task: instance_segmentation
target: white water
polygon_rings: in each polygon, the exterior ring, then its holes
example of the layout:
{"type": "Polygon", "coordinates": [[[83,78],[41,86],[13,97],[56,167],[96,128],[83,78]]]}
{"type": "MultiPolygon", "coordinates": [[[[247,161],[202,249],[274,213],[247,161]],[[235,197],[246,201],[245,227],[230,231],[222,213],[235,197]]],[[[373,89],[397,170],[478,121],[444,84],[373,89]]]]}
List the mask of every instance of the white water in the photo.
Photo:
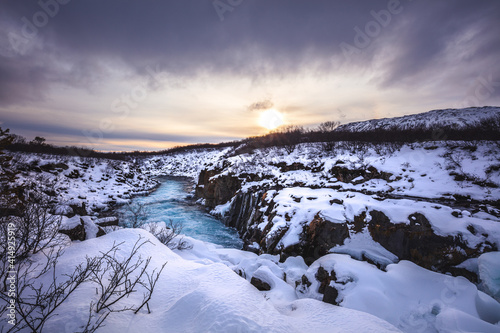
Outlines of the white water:
{"type": "Polygon", "coordinates": [[[202,210],[203,208],[194,204],[188,199],[190,183],[188,180],[176,177],[166,177],[161,179],[162,183],[158,189],[148,196],[135,198],[132,202],[144,203],[148,210],[148,218],[147,222],[158,222],[162,221],[167,222],[171,220],[175,222],[181,222],[183,226],[182,234],[192,237],[196,239],[209,242],[231,248],[242,248],[242,242],[236,230],[226,226],[220,221],[202,210]]]}

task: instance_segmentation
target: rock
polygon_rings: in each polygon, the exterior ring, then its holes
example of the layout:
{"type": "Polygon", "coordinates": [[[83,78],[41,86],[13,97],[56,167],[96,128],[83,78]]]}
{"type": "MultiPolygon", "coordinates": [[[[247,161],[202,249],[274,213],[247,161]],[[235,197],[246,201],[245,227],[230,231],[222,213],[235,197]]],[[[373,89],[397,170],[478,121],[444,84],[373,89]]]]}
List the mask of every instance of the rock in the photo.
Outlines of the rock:
{"type": "Polygon", "coordinates": [[[90,238],[98,237],[102,236],[106,234],[104,230],[99,226],[95,224],[90,216],[76,216],[69,218],[63,217],[63,221],[61,226],[60,233],[68,235],[72,241],[77,241],[75,240],[83,241],[90,238]]]}
{"type": "Polygon", "coordinates": [[[393,176],[391,173],[383,172],[376,169],[375,167],[371,166],[366,169],[349,169],[342,166],[336,165],[330,169],[330,174],[331,174],[340,181],[345,183],[349,183],[358,177],[362,177],[364,182],[371,179],[382,179],[388,181],[392,181],[391,177],[393,176]]]}
{"type": "Polygon", "coordinates": [[[74,227],[70,229],[63,229],[59,230],[60,233],[68,235],[72,241],[77,241],[75,240],[84,241],[86,238],[85,228],[82,220],[81,223],[74,227]]]}
{"type": "Polygon", "coordinates": [[[325,287],[324,295],[322,301],[330,304],[336,305],[340,304],[337,302],[338,293],[337,289],[329,285],[325,287]]]}
{"type": "Polygon", "coordinates": [[[98,231],[96,235],[96,237],[100,237],[105,235],[107,233],[100,227],[98,227],[98,231]]]}
{"type": "Polygon", "coordinates": [[[295,286],[297,287],[302,284],[303,285],[307,287],[307,288],[311,286],[312,284],[308,279],[306,275],[302,275],[301,281],[297,281],[295,282],[295,286]]]}
{"type": "Polygon", "coordinates": [[[281,172],[285,172],[303,170],[311,170],[311,168],[310,167],[306,167],[304,164],[297,162],[295,162],[289,165],[285,162],[281,162],[277,163],[271,164],[272,165],[279,168],[281,172]]]}
{"type": "Polygon", "coordinates": [[[228,202],[236,193],[241,187],[241,180],[238,178],[233,176],[227,175],[220,176],[213,179],[210,179],[217,175],[221,171],[217,170],[202,170],[199,176],[198,183],[195,192],[197,197],[205,199],[205,205],[209,208],[213,208],[218,205],[228,202]]]}
{"type": "Polygon", "coordinates": [[[366,214],[366,212],[362,212],[360,215],[354,216],[353,226],[352,230],[356,233],[362,232],[365,226],[366,214]]]}
{"type": "Polygon", "coordinates": [[[443,272],[457,273],[460,271],[452,268],[469,258],[476,257],[482,253],[491,250],[491,246],[483,244],[477,248],[469,248],[460,236],[455,237],[451,236],[440,236],[435,234],[430,223],[424,215],[419,213],[415,213],[409,216],[409,224],[401,223],[392,223],[388,217],[382,212],[378,211],[370,211],[371,219],[368,225],[368,229],[373,239],[402,260],[409,260],[425,268],[436,271],[443,272]]]}
{"type": "Polygon", "coordinates": [[[250,283],[255,286],[258,290],[263,291],[267,291],[271,290],[271,286],[266,282],[263,281],[258,278],[254,277],[252,277],[250,283]]]}
{"type": "Polygon", "coordinates": [[[336,282],[336,275],[335,271],[328,272],[321,266],[320,266],[315,276],[320,283],[318,290],[319,293],[323,294],[323,302],[330,303],[328,304],[338,305],[336,300],[338,296],[338,292],[336,288],[335,288],[330,285],[331,281],[336,282]]]}
{"type": "Polygon", "coordinates": [[[101,227],[116,226],[118,226],[119,222],[119,221],[118,217],[110,216],[112,217],[108,217],[100,218],[96,221],[95,220],[95,224],[101,227]]]}
{"type": "Polygon", "coordinates": [[[81,202],[80,204],[72,204],[68,205],[72,208],[74,215],[72,216],[77,215],[84,216],[88,215],[85,202],[81,202]]]}
{"type": "MultiPolygon", "coordinates": [[[[261,207],[263,195],[265,194],[265,190],[257,192],[237,193],[234,199],[228,214],[225,218],[224,221],[226,225],[237,229],[240,233],[242,235],[246,233],[250,225],[261,218],[263,214],[257,209],[261,207]]],[[[247,236],[246,238],[250,241],[250,238],[253,238],[250,243],[256,242],[259,243],[261,239],[247,236]]]]}
{"type": "Polygon", "coordinates": [[[320,257],[326,255],[333,246],[344,244],[345,239],[349,237],[349,229],[347,223],[334,223],[324,219],[317,214],[311,223],[307,226],[305,234],[305,241],[302,247],[302,255],[308,265],[310,264],[320,257]]]}

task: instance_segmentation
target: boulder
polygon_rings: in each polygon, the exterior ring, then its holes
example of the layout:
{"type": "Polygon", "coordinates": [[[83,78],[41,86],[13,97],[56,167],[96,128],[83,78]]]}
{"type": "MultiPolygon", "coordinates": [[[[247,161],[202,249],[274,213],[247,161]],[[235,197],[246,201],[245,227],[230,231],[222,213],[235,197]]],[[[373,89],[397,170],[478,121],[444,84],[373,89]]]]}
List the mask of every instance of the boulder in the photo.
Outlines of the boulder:
{"type": "Polygon", "coordinates": [[[252,277],[250,283],[255,286],[258,290],[263,291],[267,291],[271,290],[271,286],[266,282],[256,277],[252,277]]]}
{"type": "Polygon", "coordinates": [[[59,232],[68,235],[72,241],[77,241],[75,240],[83,241],[90,238],[98,237],[102,236],[106,234],[104,230],[99,226],[95,224],[90,216],[77,216],[79,215],[68,218],[63,216],[61,226],[59,232]]]}

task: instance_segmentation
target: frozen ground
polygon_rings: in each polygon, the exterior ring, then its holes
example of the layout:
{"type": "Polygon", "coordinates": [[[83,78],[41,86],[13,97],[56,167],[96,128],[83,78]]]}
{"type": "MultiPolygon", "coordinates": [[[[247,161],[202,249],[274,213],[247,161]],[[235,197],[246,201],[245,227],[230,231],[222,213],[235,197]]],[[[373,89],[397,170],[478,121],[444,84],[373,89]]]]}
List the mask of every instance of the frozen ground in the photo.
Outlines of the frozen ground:
{"type": "MultiPolygon", "coordinates": [[[[127,252],[140,235],[153,243],[141,248],[143,257],[152,256],[152,269],[168,261],[150,304],[152,312],[142,311],[135,315],[129,311],[111,314],[101,332],[134,332],[142,330],[161,332],[307,332],[382,332],[386,331],[423,332],[500,332],[498,293],[500,282],[497,251],[463,262],[463,267],[476,272],[481,279],[477,286],[463,278],[432,272],[407,261],[399,261],[365,232],[358,233],[308,267],[300,257],[291,257],[281,264],[275,256],[224,248],[187,237],[193,249],[172,252],[143,230],[118,230],[102,237],[70,244],[59,265],[69,271],[84,259],[107,249],[115,242],[126,241],[119,251],[127,252]],[[334,300],[341,306],[323,303],[318,273],[327,272],[326,285],[339,291],[334,300]],[[258,291],[250,282],[254,278],[266,283],[271,290],[258,291]],[[384,271],[367,262],[358,260],[367,257],[383,265],[384,271]]],[[[218,169],[218,176],[248,174],[242,180],[241,192],[263,188],[276,203],[275,228],[285,224],[290,230],[281,240],[283,247],[292,244],[299,238],[300,226],[319,214],[333,223],[348,221],[363,212],[380,209],[395,222],[408,223],[408,215],[417,211],[428,217],[435,233],[441,235],[461,235],[471,246],[488,242],[498,247],[500,243],[500,214],[494,203],[500,199],[499,146],[491,143],[434,143],[406,145],[399,149],[374,147],[353,151],[349,148],[339,148],[332,152],[325,152],[320,144],[299,144],[291,154],[280,148],[257,149],[252,153],[232,156],[232,149],[192,151],[188,153],[153,157],[140,161],[123,162],[17,154],[16,161],[23,169],[19,182],[36,182],[58,202],[58,213],[69,213],[85,204],[89,224],[106,212],[110,205],[129,202],[134,195],[148,193],[159,184],[153,177],[162,175],[187,176],[196,181],[202,169],[218,169]]],[[[73,332],[85,321],[90,301],[95,298],[95,286],[88,282],[62,305],[47,325],[47,332],[73,332]]],[[[230,202],[215,208],[216,213],[224,214],[230,206],[230,202]]],[[[126,299],[127,304],[137,302],[142,296],[138,294],[126,299]]]]}

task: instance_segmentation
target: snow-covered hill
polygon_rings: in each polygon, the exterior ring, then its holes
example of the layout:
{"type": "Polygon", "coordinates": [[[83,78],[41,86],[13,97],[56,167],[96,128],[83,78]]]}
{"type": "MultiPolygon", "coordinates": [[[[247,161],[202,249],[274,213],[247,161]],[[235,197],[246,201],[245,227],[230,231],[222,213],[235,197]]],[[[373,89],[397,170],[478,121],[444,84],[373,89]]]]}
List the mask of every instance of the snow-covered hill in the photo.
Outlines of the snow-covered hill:
{"type": "Polygon", "coordinates": [[[473,127],[483,120],[500,117],[500,107],[484,106],[486,107],[473,107],[461,109],[451,109],[435,110],[417,114],[391,118],[375,119],[364,121],[350,123],[342,125],[337,128],[338,131],[346,131],[357,132],[370,131],[378,129],[390,129],[405,130],[421,128],[426,129],[452,128],[459,129],[473,127]]]}

